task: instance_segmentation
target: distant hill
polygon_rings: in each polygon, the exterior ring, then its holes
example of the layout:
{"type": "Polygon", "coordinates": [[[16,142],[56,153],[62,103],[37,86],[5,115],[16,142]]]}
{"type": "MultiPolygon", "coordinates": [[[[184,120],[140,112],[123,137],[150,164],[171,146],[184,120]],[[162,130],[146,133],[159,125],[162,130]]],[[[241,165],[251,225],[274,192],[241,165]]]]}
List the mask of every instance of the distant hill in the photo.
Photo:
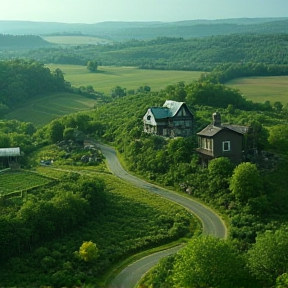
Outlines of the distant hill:
{"type": "Polygon", "coordinates": [[[6,35],[0,34],[0,50],[17,50],[34,49],[48,47],[54,46],[52,44],[46,41],[39,36],[31,35],[20,35],[16,36],[12,35],[6,35]]]}
{"type": "Polygon", "coordinates": [[[174,22],[104,22],[93,24],[85,24],[77,23],[73,24],[49,22],[13,21],[0,21],[0,33],[15,35],[47,35],[63,33],[65,34],[76,33],[87,35],[92,35],[116,41],[120,41],[130,39],[150,39],[158,37],[181,37],[185,38],[235,34],[244,33],[266,34],[281,33],[288,33],[288,17],[283,18],[244,18],[234,19],[212,20],[194,20],[174,22]]]}

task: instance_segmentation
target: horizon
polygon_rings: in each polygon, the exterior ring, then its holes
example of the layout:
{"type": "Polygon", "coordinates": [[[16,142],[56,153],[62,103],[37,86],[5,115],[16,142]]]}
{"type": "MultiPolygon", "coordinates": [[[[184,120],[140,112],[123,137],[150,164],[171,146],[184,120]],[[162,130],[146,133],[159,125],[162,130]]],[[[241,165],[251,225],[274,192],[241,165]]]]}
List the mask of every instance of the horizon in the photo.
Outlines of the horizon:
{"type": "Polygon", "coordinates": [[[130,20],[132,21],[126,20],[109,20],[92,23],[76,22],[69,22],[51,21],[31,20],[4,20],[0,19],[0,22],[24,22],[41,23],[45,23],[66,24],[77,24],[90,25],[104,23],[118,23],[116,22],[123,23],[154,23],[152,22],[159,23],[170,23],[179,22],[200,21],[216,21],[227,20],[248,19],[278,19],[276,18],[283,19],[288,19],[288,16],[282,16],[278,17],[243,17],[231,18],[211,19],[206,19],[202,18],[196,19],[188,19],[172,21],[164,21],[150,20],[144,21],[130,20]]]}
{"type": "Polygon", "coordinates": [[[224,0],[220,0],[215,3],[215,0],[109,0],[38,0],[12,0],[8,1],[0,0],[0,20],[7,21],[22,21],[54,23],[77,24],[93,24],[105,22],[175,22],[199,20],[216,20],[250,18],[283,18],[287,17],[288,5],[288,0],[244,0],[238,1],[224,0]]]}

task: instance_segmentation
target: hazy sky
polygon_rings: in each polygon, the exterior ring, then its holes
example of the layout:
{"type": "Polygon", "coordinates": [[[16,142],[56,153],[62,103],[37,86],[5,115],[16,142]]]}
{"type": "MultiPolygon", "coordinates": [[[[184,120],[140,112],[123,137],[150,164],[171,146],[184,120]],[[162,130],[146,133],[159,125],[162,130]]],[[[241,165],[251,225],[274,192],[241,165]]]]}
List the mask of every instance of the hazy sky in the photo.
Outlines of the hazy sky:
{"type": "Polygon", "coordinates": [[[269,17],[288,17],[288,0],[0,0],[0,20],[20,20],[61,22],[72,23],[94,23],[106,21],[175,21],[199,19],[211,19],[269,17]]]}

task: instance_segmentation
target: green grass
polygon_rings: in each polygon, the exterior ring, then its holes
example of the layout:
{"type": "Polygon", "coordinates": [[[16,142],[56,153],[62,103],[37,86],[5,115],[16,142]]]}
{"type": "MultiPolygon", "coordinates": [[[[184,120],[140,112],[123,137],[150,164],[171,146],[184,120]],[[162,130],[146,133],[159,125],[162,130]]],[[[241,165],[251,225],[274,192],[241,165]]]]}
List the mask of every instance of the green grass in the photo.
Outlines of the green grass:
{"type": "Polygon", "coordinates": [[[4,194],[2,195],[8,194],[12,192],[24,190],[37,186],[40,186],[48,183],[52,181],[47,178],[35,173],[31,173],[23,171],[19,171],[17,172],[8,172],[0,175],[0,194],[4,194]]]}
{"type": "Polygon", "coordinates": [[[53,72],[56,68],[60,68],[65,74],[65,79],[71,83],[74,87],[92,85],[96,91],[110,94],[111,90],[117,85],[127,89],[128,90],[136,89],[144,85],[150,86],[152,92],[158,91],[166,87],[171,84],[175,84],[183,80],[187,84],[199,78],[201,72],[197,71],[174,71],[152,70],[146,70],[133,67],[98,67],[98,73],[92,73],[87,70],[85,66],[49,64],[48,66],[53,72]]]}
{"type": "Polygon", "coordinates": [[[41,37],[46,41],[47,41],[51,43],[62,45],[95,45],[101,43],[107,43],[112,41],[106,39],[97,37],[89,36],[43,36],[45,37],[41,37]]]}
{"type": "Polygon", "coordinates": [[[225,84],[233,88],[239,89],[243,95],[247,100],[252,100],[253,102],[264,103],[265,101],[269,101],[273,104],[274,102],[279,101],[283,104],[288,104],[288,76],[277,76],[273,77],[255,77],[239,78],[228,82],[225,84]]]}
{"type": "Polygon", "coordinates": [[[20,108],[13,111],[5,116],[6,119],[15,119],[26,122],[32,122],[37,126],[41,126],[46,124],[50,122],[54,119],[65,115],[77,112],[81,110],[85,110],[93,108],[95,103],[95,100],[78,95],[74,94],[66,93],[56,93],[39,98],[30,101],[20,108]]]}

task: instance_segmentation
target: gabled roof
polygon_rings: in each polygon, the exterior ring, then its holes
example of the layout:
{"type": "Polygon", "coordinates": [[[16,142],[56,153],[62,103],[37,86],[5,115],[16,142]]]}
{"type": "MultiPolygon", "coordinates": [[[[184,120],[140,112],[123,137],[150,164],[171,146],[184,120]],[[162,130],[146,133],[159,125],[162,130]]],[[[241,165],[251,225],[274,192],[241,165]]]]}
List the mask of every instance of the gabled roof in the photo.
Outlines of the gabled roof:
{"type": "Polygon", "coordinates": [[[219,132],[226,129],[242,135],[246,133],[248,131],[248,127],[244,126],[234,125],[228,125],[224,124],[219,127],[211,124],[209,125],[201,131],[197,133],[197,135],[202,136],[211,137],[215,135],[219,132]]]}
{"type": "Polygon", "coordinates": [[[20,148],[18,147],[14,147],[16,148],[0,148],[0,157],[18,156],[20,156],[20,148]]]}
{"type": "Polygon", "coordinates": [[[178,112],[182,106],[182,105],[186,103],[182,102],[178,102],[170,100],[166,100],[163,106],[163,107],[167,107],[169,110],[169,112],[170,116],[168,117],[174,117],[178,112]]]}
{"type": "Polygon", "coordinates": [[[209,125],[201,131],[197,133],[197,135],[202,136],[204,136],[211,137],[215,135],[222,130],[224,129],[221,127],[215,126],[211,124],[209,125]]]}
{"type": "Polygon", "coordinates": [[[151,111],[156,119],[163,119],[173,117],[176,115],[184,103],[185,102],[178,102],[170,100],[166,100],[163,106],[164,107],[154,107],[150,108],[151,111]]]}

